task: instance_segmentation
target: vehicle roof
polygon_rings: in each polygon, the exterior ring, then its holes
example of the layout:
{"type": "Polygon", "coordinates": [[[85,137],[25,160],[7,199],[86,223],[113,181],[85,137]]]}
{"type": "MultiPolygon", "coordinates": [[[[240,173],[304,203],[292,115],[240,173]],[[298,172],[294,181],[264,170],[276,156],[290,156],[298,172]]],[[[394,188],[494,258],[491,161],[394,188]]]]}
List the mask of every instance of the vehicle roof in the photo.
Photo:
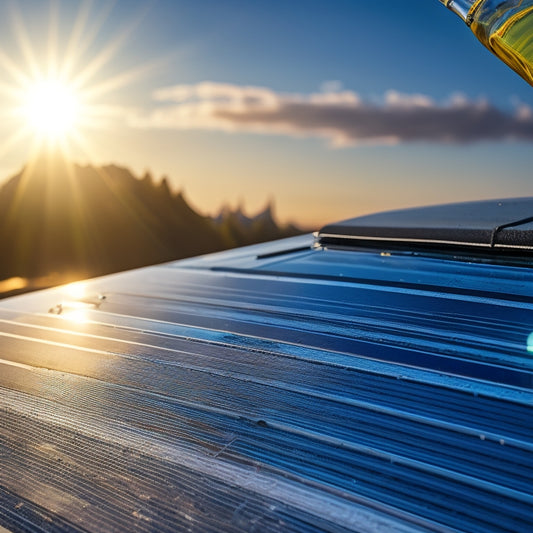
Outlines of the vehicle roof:
{"type": "Polygon", "coordinates": [[[461,258],[452,254],[422,254],[388,249],[327,247],[310,235],[132,271],[0,301],[0,525],[12,530],[103,531],[247,530],[412,531],[529,531],[533,529],[533,339],[532,269],[527,266],[461,258]]]}
{"type": "Polygon", "coordinates": [[[503,199],[449,204],[391,211],[354,218],[325,226],[320,232],[321,242],[329,242],[333,239],[347,243],[358,241],[383,241],[412,244],[433,244],[480,248],[494,248],[498,250],[514,250],[533,251],[533,198],[511,198],[503,199]]]}

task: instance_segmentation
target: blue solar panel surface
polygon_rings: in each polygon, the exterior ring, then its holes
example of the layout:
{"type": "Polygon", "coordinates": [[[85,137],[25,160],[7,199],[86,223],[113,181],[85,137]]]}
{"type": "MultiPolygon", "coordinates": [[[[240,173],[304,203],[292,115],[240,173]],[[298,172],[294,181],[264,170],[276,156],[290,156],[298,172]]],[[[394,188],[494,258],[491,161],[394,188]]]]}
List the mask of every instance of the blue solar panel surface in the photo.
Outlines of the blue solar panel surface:
{"type": "Polygon", "coordinates": [[[311,235],[124,273],[0,301],[0,525],[11,531],[443,531],[524,532],[533,531],[533,271],[529,266],[465,260],[452,255],[416,254],[384,249],[350,250],[321,247],[311,235]]]}

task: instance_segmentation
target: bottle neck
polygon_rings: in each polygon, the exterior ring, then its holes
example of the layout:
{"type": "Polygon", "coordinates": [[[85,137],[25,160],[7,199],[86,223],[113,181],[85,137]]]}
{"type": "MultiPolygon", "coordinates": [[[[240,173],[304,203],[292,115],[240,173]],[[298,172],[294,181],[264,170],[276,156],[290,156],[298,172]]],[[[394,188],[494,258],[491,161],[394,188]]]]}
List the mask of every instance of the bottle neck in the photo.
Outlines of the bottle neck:
{"type": "Polygon", "coordinates": [[[474,4],[479,3],[479,0],[441,0],[439,1],[452,11],[462,18],[467,24],[471,21],[468,20],[468,14],[474,4]]]}

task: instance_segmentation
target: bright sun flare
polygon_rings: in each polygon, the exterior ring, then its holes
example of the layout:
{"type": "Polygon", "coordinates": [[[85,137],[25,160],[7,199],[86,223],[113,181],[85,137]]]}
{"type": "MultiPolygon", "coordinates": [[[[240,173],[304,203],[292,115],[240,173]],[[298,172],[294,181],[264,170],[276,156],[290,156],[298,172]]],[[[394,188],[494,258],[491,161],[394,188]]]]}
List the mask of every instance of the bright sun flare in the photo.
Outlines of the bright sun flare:
{"type": "Polygon", "coordinates": [[[51,140],[68,135],[75,127],[79,112],[79,99],[72,88],[58,80],[43,80],[29,87],[25,96],[24,113],[29,126],[38,134],[51,140]]]}
{"type": "Polygon", "coordinates": [[[49,151],[54,154],[60,153],[69,158],[75,155],[89,158],[93,150],[91,136],[91,131],[110,129],[126,116],[125,108],[108,102],[109,95],[118,89],[138,80],[160,62],[151,62],[103,76],[104,71],[109,72],[109,68],[135,29],[140,26],[142,12],[115,32],[114,37],[102,47],[98,42],[109,14],[109,8],[105,6],[95,6],[89,0],[81,2],[77,15],[73,20],[67,14],[63,18],[57,2],[50,0],[49,13],[49,24],[41,27],[48,32],[48,40],[41,36],[38,41],[31,41],[34,33],[28,29],[20,12],[13,3],[6,12],[0,8],[0,16],[10,16],[13,41],[19,45],[18,56],[9,54],[0,45],[0,117],[6,119],[2,126],[10,128],[11,134],[0,143],[0,158],[20,144],[27,145],[30,161],[49,151]]]}

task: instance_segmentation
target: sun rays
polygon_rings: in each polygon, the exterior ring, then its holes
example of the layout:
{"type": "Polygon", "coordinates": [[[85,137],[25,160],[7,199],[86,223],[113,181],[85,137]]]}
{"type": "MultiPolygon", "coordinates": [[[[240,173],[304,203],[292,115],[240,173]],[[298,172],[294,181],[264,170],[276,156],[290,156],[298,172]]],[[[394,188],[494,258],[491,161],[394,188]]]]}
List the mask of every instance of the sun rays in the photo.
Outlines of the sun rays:
{"type": "Polygon", "coordinates": [[[148,64],[127,69],[114,68],[119,53],[131,37],[142,18],[142,13],[128,21],[120,30],[105,38],[103,29],[110,16],[110,3],[96,11],[93,3],[86,1],[81,3],[73,20],[63,20],[59,2],[50,1],[48,13],[43,16],[37,32],[31,30],[23,15],[13,3],[9,6],[12,53],[7,52],[5,46],[0,46],[0,70],[3,80],[0,84],[3,120],[13,125],[0,145],[0,156],[21,145],[26,147],[29,160],[50,151],[70,159],[74,152],[89,160],[93,149],[94,130],[109,128],[125,110],[112,102],[118,99],[117,90],[145,75],[154,64],[148,64]]]}
{"type": "MultiPolygon", "coordinates": [[[[120,134],[127,125],[128,105],[123,103],[126,92],[156,67],[162,64],[161,60],[141,63],[126,52],[134,31],[143,19],[144,11],[134,17],[128,15],[117,30],[116,23],[119,17],[111,18],[111,3],[83,1],[73,7],[74,2],[63,2],[64,11],[60,11],[60,3],[52,0],[45,6],[45,13],[27,10],[21,13],[15,2],[0,6],[0,15],[8,13],[6,31],[0,35],[0,159],[15,153],[21,155],[25,162],[22,171],[10,178],[14,188],[10,204],[3,214],[5,235],[18,234],[19,238],[9,260],[17,271],[23,271],[25,278],[15,279],[7,290],[23,289],[27,285],[45,283],[35,277],[33,269],[38,263],[32,259],[36,246],[52,251],[47,257],[50,272],[58,272],[55,284],[87,276],[84,265],[88,264],[96,232],[87,232],[86,225],[94,214],[87,214],[87,189],[100,184],[104,190],[110,181],[102,170],[95,171],[91,180],[76,179],[76,172],[83,174],[76,162],[93,163],[107,139],[120,134]],[[64,255],[69,253],[75,258],[75,265],[69,273],[62,272],[64,255]]],[[[42,10],[44,2],[26,5],[42,10]]]]}

